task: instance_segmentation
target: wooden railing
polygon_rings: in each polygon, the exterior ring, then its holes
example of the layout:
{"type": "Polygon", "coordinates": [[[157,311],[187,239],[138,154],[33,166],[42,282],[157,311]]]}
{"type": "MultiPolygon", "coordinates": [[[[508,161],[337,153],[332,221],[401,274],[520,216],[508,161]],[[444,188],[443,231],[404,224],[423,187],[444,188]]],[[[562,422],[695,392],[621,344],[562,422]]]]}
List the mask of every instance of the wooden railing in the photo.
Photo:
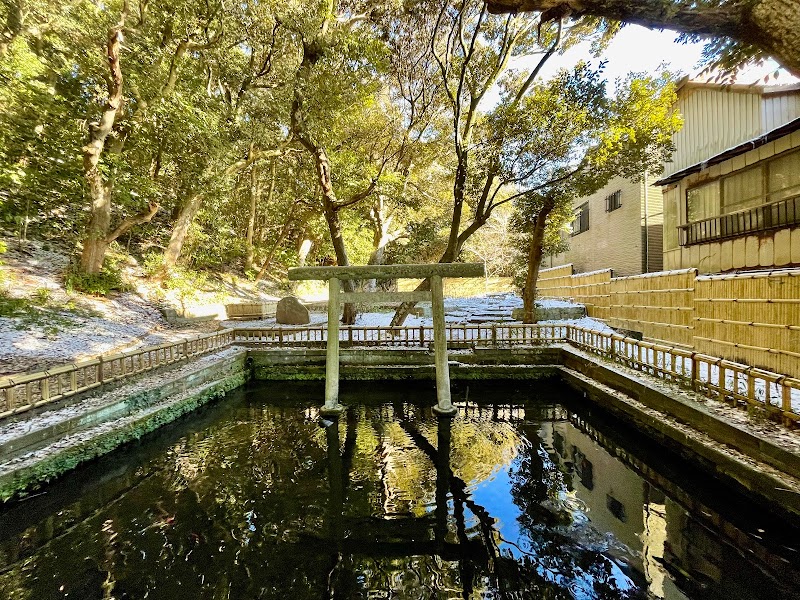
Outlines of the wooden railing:
{"type": "Polygon", "coordinates": [[[638,371],[689,387],[709,398],[731,403],[734,406],[756,407],[764,410],[771,416],[778,415],[785,424],[800,422],[800,380],[775,373],[677,347],[636,340],[619,335],[601,332],[570,326],[566,342],[581,349],[625,365],[638,371]]]}
{"type": "Polygon", "coordinates": [[[219,332],[187,338],[182,341],[144,348],[122,353],[103,356],[57,367],[41,372],[0,377],[0,418],[22,412],[94,389],[104,384],[121,380],[228,346],[233,342],[233,330],[227,329],[219,332]]]}
{"type": "MultiPolygon", "coordinates": [[[[448,324],[445,329],[448,348],[486,347],[534,344],[549,342],[560,342],[565,341],[568,325],[484,324],[448,324]]],[[[433,328],[429,326],[407,327],[367,327],[352,326],[339,328],[339,342],[342,347],[352,346],[425,347],[433,341],[433,328]]],[[[287,327],[240,329],[234,329],[234,342],[273,347],[289,347],[299,345],[306,347],[324,347],[327,342],[327,328],[323,326],[287,327]]]]}
{"type": "Polygon", "coordinates": [[[731,213],[720,215],[679,226],[680,238],[680,246],[686,246],[702,243],[733,238],[753,233],[800,224],[800,195],[763,205],[731,213]]]}
{"type": "MultiPolygon", "coordinates": [[[[640,341],[617,334],[596,331],[569,324],[530,325],[520,324],[450,324],[445,328],[449,348],[504,347],[564,343],[636,370],[692,389],[708,397],[736,405],[757,407],[787,423],[800,421],[800,380],[678,347],[640,341]]],[[[322,326],[307,327],[237,328],[187,339],[182,341],[84,361],[35,373],[0,378],[0,419],[96,388],[103,384],[120,380],[234,344],[262,347],[286,348],[295,347],[324,347],[326,328],[322,326]]],[[[353,326],[340,329],[340,344],[344,347],[427,347],[432,340],[432,327],[363,327],[353,326]]]]}

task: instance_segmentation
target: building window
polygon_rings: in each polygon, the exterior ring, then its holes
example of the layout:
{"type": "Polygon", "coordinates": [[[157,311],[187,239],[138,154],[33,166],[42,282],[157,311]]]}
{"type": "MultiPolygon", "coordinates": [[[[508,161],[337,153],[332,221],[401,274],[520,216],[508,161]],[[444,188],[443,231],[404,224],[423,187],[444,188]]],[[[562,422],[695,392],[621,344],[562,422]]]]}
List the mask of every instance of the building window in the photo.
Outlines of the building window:
{"type": "Polygon", "coordinates": [[[609,494],[607,494],[606,502],[607,508],[612,515],[622,522],[627,522],[627,517],[625,507],[621,502],[609,494]]]}
{"type": "Polygon", "coordinates": [[[800,195],[800,152],[796,151],[773,160],[768,163],[767,167],[768,171],[767,175],[768,195],[767,202],[775,202],[800,195]]]}
{"type": "Polygon", "coordinates": [[[680,211],[680,202],[681,196],[679,187],[676,187],[665,192],[663,197],[664,201],[663,246],[664,250],[670,250],[679,247],[679,238],[678,231],[680,211]]]}
{"type": "Polygon", "coordinates": [[[756,166],[727,175],[709,183],[686,190],[686,224],[680,226],[681,234],[680,244],[684,246],[699,243],[736,237],[756,232],[800,224],[800,151],[796,150],[762,162],[756,166]]]}
{"type": "Polygon", "coordinates": [[[722,179],[722,200],[721,213],[726,214],[760,206],[765,201],[763,167],[757,167],[733,174],[722,179]]]}
{"type": "Polygon", "coordinates": [[[606,197],[606,211],[610,212],[620,208],[621,206],[621,190],[619,190],[606,197]]]}
{"type": "Polygon", "coordinates": [[[718,180],[688,190],[686,195],[687,211],[687,221],[692,222],[716,216],[720,214],[720,188],[718,180]]]}
{"type": "Polygon", "coordinates": [[[586,231],[589,229],[589,208],[588,201],[580,206],[575,211],[575,219],[572,224],[572,235],[574,236],[586,231]]]}

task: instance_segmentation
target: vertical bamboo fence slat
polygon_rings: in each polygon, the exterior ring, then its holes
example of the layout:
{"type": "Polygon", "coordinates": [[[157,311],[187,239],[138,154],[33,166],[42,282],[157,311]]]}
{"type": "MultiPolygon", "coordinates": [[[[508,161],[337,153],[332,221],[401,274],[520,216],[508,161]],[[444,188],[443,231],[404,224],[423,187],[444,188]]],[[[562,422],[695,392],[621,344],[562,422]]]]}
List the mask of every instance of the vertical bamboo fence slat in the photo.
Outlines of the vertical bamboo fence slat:
{"type": "Polygon", "coordinates": [[[800,372],[800,269],[767,272],[701,276],[697,278],[694,302],[694,343],[698,351],[723,355],[727,359],[765,369],[797,376],[800,372]]]}
{"type": "Polygon", "coordinates": [[[657,341],[678,344],[692,348],[694,282],[697,272],[694,268],[678,271],[662,272],[612,279],[610,286],[610,312],[609,325],[616,328],[640,331],[644,337],[657,341]]]}

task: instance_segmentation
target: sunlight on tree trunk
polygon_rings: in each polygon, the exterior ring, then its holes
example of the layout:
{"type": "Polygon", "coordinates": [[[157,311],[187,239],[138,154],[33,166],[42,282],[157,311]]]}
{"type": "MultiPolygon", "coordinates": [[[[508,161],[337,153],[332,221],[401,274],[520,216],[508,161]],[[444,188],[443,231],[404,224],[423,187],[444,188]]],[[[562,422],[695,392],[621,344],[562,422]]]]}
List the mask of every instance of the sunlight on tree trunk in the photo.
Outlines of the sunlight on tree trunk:
{"type": "Polygon", "coordinates": [[[101,172],[99,165],[107,140],[113,129],[116,117],[123,103],[123,76],[120,63],[120,53],[123,35],[124,13],[119,25],[109,31],[106,47],[110,76],[108,80],[108,98],[100,121],[90,124],[89,142],[83,149],[84,174],[87,184],[91,203],[90,218],[87,228],[81,260],[81,268],[88,273],[98,273],[102,269],[104,257],[108,245],[107,238],[111,222],[111,201],[112,187],[107,177],[101,172]]]}
{"type": "Polygon", "coordinates": [[[202,203],[203,194],[194,194],[184,205],[181,209],[175,224],[168,244],[164,254],[164,265],[167,270],[171,269],[175,267],[181,254],[182,248],[193,219],[197,213],[202,203]]]}
{"type": "Polygon", "coordinates": [[[535,323],[535,303],[536,287],[543,254],[544,237],[548,217],[555,207],[555,199],[547,198],[533,221],[527,257],[527,270],[525,284],[523,292],[524,310],[524,323],[535,323]]]}

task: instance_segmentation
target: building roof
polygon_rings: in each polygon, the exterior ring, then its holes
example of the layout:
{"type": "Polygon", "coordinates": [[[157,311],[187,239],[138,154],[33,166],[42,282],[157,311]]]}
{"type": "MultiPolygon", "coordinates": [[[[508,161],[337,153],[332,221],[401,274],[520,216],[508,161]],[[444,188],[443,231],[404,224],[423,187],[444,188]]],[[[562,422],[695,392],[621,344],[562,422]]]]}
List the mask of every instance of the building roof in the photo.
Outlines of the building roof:
{"type": "Polygon", "coordinates": [[[703,161],[687,167],[653,183],[653,185],[662,186],[677,182],[687,176],[701,171],[707,168],[745,153],[791,133],[800,129],[800,117],[799,117],[787,123],[768,132],[746,141],[711,157],[703,161]]]}

